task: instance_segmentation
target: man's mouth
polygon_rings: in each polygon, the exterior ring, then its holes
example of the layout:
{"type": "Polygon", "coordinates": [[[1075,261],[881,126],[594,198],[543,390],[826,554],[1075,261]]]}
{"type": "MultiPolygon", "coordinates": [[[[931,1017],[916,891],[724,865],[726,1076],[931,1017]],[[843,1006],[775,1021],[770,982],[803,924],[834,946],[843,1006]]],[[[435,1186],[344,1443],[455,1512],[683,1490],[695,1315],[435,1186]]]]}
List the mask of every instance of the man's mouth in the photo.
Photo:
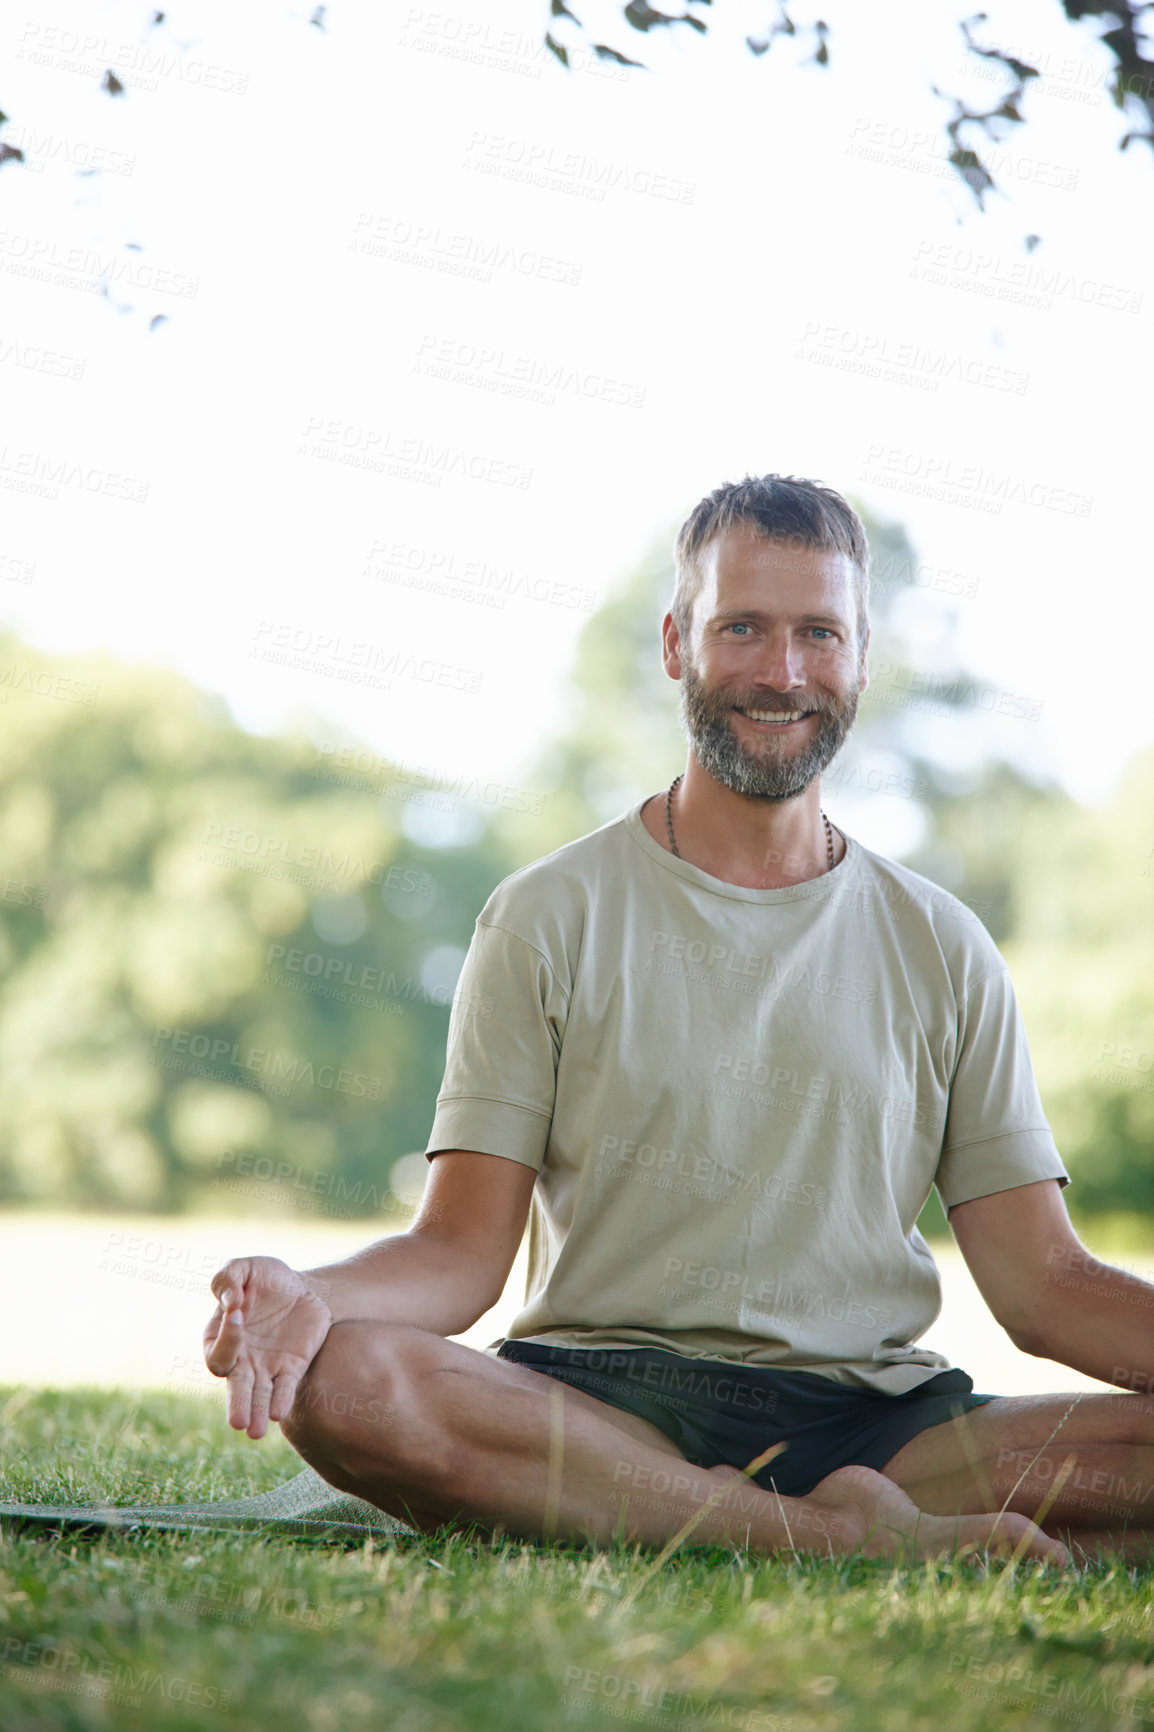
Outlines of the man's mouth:
{"type": "Polygon", "coordinates": [[[773,730],[781,730],[801,722],[814,712],[809,710],[789,711],[775,711],[738,709],[737,712],[756,725],[773,730]]]}

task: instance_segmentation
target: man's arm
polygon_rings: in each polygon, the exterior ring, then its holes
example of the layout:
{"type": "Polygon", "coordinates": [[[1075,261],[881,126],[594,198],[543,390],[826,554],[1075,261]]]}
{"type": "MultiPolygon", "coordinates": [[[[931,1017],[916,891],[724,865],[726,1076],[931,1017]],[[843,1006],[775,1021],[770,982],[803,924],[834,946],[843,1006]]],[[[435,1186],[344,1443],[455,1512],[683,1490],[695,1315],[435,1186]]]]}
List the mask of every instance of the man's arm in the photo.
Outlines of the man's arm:
{"type": "Polygon", "coordinates": [[[331,1310],[333,1322],[364,1319],[410,1324],[445,1337],[464,1332],[498,1301],[522,1240],[537,1170],[513,1159],[470,1151],[452,1150],[434,1154],[419,1212],[407,1232],[383,1239],[339,1263],[303,1272],[302,1277],[331,1310]]]}
{"type": "Polygon", "coordinates": [[[1057,1179],[1047,1179],[982,1196],[949,1209],[949,1224],[983,1299],[1015,1345],[1024,1353],[1053,1360],[1107,1383],[1154,1392],[1154,1285],[1096,1260],[1074,1233],[1057,1179]]]}
{"type": "Polygon", "coordinates": [[[213,1373],[229,1380],[228,1424],[256,1439],[290,1412],[299,1382],[319,1351],[333,1322],[364,1319],[413,1325],[445,1337],[465,1331],[498,1301],[522,1238],[536,1172],[522,1162],[472,1151],[452,1150],[435,1154],[419,1212],[409,1231],[380,1240],[342,1262],[299,1273],[271,1257],[231,1259],[212,1279],[211,1288],[220,1303],[203,1336],[206,1362],[213,1373]]]}

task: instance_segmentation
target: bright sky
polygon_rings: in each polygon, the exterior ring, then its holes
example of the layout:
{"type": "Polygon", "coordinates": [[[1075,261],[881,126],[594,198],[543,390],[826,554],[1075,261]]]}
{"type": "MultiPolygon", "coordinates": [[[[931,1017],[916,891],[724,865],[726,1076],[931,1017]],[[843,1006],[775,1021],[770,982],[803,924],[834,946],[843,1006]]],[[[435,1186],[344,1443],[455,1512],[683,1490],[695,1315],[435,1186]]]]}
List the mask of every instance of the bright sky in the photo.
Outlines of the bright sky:
{"type": "Polygon", "coordinates": [[[967,661],[1041,718],[1002,720],[1005,745],[1048,760],[1080,799],[1105,799],[1131,751],[1151,744],[1149,500],[1154,161],[1147,146],[1115,149],[1126,123],[1100,88],[1110,58],[1050,0],[995,0],[983,37],[1043,69],[994,164],[1000,187],[985,216],[943,160],[947,106],[930,83],[985,104],[999,86],[968,71],[955,6],[832,0],[832,70],[800,66],[808,48],[782,37],[758,60],[741,43],[775,13],[769,1],[718,0],[710,34],[644,38],[590,5],[577,12],[654,69],[630,74],[589,61],[570,75],[538,49],[546,0],[330,5],[323,31],[308,24],[311,5],[176,4],[155,29],[150,5],[16,1],[0,30],[5,137],[29,159],[0,171],[1,612],[46,651],[96,648],[177,668],[225,697],[244,725],[263,730],[312,713],[320,740],[345,729],[392,758],[516,783],[565,714],[565,681],[588,610],[720,480],[773,469],[818,478],[908,525],[929,582],[953,588],[967,661]],[[128,88],[114,100],[98,84],[110,65],[128,88]]]}

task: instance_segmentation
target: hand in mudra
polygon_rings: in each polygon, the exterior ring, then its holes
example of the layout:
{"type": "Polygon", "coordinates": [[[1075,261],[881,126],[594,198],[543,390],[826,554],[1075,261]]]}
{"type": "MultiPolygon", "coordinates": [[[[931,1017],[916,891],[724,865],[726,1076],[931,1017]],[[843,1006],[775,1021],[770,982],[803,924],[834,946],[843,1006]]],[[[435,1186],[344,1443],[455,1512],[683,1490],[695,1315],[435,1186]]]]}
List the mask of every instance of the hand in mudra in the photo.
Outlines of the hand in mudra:
{"type": "Polygon", "coordinates": [[[211,1286],[220,1303],[204,1331],[205,1361],[211,1373],[228,1381],[228,1424],[255,1439],[265,1436],[269,1422],[286,1420],[292,1408],[299,1383],[323,1344],[333,1320],[328,1307],[297,1273],[276,1257],[231,1259],[212,1279],[211,1286]]]}

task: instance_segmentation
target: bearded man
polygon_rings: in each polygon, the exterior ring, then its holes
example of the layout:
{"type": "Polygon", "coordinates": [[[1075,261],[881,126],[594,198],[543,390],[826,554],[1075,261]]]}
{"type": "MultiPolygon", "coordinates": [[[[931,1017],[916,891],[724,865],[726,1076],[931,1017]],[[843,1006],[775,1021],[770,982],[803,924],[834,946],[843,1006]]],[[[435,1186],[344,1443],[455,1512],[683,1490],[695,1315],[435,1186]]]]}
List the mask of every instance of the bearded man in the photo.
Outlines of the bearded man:
{"type": "Polygon", "coordinates": [[[1060,1197],[1069,1179],[1044,1116],[1006,963],[980,921],[957,898],[836,829],[821,810],[820,777],[849,734],[867,677],[869,552],[861,520],[837,492],[805,479],[767,475],[720,487],[697,504],[677,536],[677,589],[661,627],[664,668],[679,685],[688,764],[669,788],[501,882],[481,910],[455,996],[422,1205],[413,1226],[336,1265],[299,1274],[274,1258],[234,1259],[212,1280],[219,1306],[205,1333],[208,1366],[229,1381],[229,1423],[260,1438],[271,1418],[324,1479],[429,1532],[443,1525],[605,1544],[615,1536],[661,1546],[689,1525],[693,1543],[904,1557],[986,1546],[1065,1564],[1100,1544],[1143,1558],[1154,1513],[1154,1351],[1147,1323],[1154,1287],[1088,1259],[1060,1197]],[[1029,1398],[975,1394],[968,1374],[917,1342],[940,1310],[940,1277],[916,1221],[934,1185],[981,1293],[1015,1344],[1130,1392],[1029,1398]],[[527,1300],[503,1339],[482,1352],[453,1341],[499,1299],[529,1219],[527,1300]],[[1124,1485],[1114,1520],[1084,1494],[1088,1474],[1124,1485]]]}

